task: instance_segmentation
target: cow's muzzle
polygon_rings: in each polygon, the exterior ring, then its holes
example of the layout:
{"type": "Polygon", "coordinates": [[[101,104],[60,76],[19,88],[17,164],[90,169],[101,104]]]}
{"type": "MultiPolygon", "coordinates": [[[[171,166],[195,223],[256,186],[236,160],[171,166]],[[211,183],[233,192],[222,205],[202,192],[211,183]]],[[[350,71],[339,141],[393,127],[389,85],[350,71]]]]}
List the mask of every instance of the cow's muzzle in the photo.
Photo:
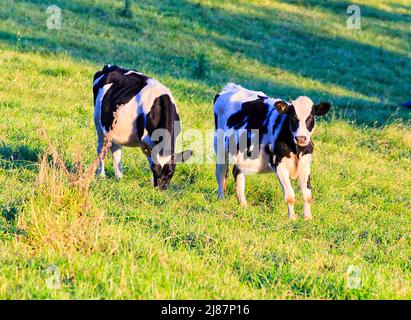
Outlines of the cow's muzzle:
{"type": "Polygon", "coordinates": [[[306,136],[296,136],[295,138],[294,136],[295,142],[296,144],[300,146],[306,146],[308,144],[308,140],[306,136]]]}

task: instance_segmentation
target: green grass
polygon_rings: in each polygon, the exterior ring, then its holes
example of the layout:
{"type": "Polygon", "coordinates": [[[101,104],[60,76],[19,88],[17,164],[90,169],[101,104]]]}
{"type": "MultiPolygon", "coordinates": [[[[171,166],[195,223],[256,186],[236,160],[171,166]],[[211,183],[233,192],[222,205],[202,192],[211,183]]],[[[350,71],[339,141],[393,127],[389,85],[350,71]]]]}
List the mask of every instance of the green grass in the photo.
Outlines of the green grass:
{"type": "MultiPolygon", "coordinates": [[[[274,299],[390,299],[411,298],[411,173],[411,139],[409,111],[398,104],[410,100],[409,80],[411,76],[410,37],[411,9],[407,1],[356,1],[362,8],[362,30],[353,32],[345,28],[347,1],[278,1],[156,0],[132,2],[130,16],[122,14],[123,1],[95,0],[54,1],[63,11],[62,30],[47,30],[47,6],[41,1],[6,1],[0,9],[0,199],[0,298],[135,299],[171,298],[274,299]],[[171,88],[177,101],[184,127],[206,130],[213,127],[212,98],[228,80],[286,99],[305,94],[314,100],[327,99],[335,106],[330,116],[319,122],[314,138],[316,149],[312,171],[314,221],[288,221],[280,186],[274,174],[249,177],[247,183],[248,209],[239,209],[231,176],[226,201],[217,203],[214,166],[207,164],[180,165],[167,193],[155,191],[149,186],[150,172],[143,154],[137,149],[125,149],[125,179],[115,181],[110,159],[107,166],[109,179],[93,181],[89,194],[83,194],[68,184],[56,169],[38,161],[48,147],[37,130],[43,125],[69,167],[74,167],[77,149],[86,163],[91,163],[95,156],[96,140],[92,118],[92,75],[105,63],[114,63],[140,70],[158,79],[171,88]],[[361,267],[361,286],[357,289],[347,288],[347,270],[350,265],[361,267]],[[60,269],[60,290],[47,287],[51,265],[60,269]]],[[[301,195],[297,190],[297,211],[302,212],[301,195]]]]}

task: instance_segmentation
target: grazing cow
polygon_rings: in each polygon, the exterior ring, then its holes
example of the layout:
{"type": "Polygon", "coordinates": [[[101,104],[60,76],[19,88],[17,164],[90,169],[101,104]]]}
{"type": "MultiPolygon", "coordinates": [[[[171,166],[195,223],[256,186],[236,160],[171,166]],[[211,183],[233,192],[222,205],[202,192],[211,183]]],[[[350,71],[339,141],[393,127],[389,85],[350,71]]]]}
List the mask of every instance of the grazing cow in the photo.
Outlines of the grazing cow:
{"type": "MultiPolygon", "coordinates": [[[[176,163],[186,161],[193,152],[189,150],[179,153],[175,153],[175,139],[181,130],[180,121],[175,102],[170,90],[156,80],[148,77],[137,71],[124,69],[113,65],[105,65],[103,70],[96,73],[94,77],[93,89],[95,110],[94,118],[98,139],[97,153],[100,154],[103,144],[105,135],[111,129],[112,141],[111,150],[113,158],[115,177],[122,178],[122,167],[121,160],[122,146],[141,147],[148,159],[153,176],[153,185],[162,190],[167,189],[175,170],[176,163]],[[117,112],[117,122],[113,129],[114,112],[117,112]]],[[[99,175],[105,177],[104,161],[100,161],[99,175]]]]}
{"type": "Polygon", "coordinates": [[[214,102],[215,132],[214,146],[217,155],[216,176],[218,184],[218,199],[224,198],[224,194],[227,181],[229,158],[234,162],[233,174],[236,181],[236,193],[241,206],[246,206],[245,189],[245,175],[275,171],[282,187],[290,218],[295,219],[294,207],[295,195],[290,180],[298,178],[304,201],[304,219],[311,219],[311,211],[310,207],[311,199],[310,167],[314,145],[311,140],[315,122],[315,116],[323,116],[329,111],[331,104],[324,102],[315,105],[310,98],[303,96],[299,97],[290,103],[269,97],[262,92],[251,91],[235,84],[227,84],[215,98],[214,102]]]}

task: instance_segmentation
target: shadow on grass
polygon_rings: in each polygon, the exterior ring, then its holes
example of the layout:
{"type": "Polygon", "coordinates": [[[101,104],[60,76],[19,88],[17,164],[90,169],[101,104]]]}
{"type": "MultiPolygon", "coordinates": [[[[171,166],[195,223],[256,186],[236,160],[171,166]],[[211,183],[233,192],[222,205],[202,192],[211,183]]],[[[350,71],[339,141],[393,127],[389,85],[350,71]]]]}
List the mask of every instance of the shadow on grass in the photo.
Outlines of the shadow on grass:
{"type": "Polygon", "coordinates": [[[1,205],[0,208],[0,240],[6,240],[12,238],[16,236],[25,234],[24,230],[20,229],[17,222],[18,218],[19,211],[22,204],[20,203],[9,203],[11,204],[1,205]]]}
{"type": "MultiPolygon", "coordinates": [[[[328,12],[339,15],[344,14],[347,10],[347,8],[355,3],[349,1],[333,0],[329,1],[317,0],[280,0],[284,3],[307,7],[319,8],[328,12]]],[[[371,18],[379,20],[394,21],[400,19],[407,23],[411,22],[411,15],[403,13],[398,13],[381,10],[372,6],[363,4],[358,4],[361,10],[361,14],[363,18],[371,18]]],[[[400,9],[411,10],[411,6],[403,5],[401,4],[391,3],[386,5],[390,7],[400,9]]]]}
{"type": "MultiPolygon", "coordinates": [[[[75,58],[89,61],[95,64],[112,63],[129,66],[151,74],[185,80],[189,83],[203,83],[195,94],[211,102],[215,92],[210,92],[209,87],[218,89],[228,81],[235,81],[251,88],[266,91],[269,95],[294,98],[299,95],[308,95],[314,100],[329,100],[338,107],[336,114],[342,118],[348,114],[355,124],[380,126],[389,121],[409,122],[409,112],[405,109],[399,109],[395,106],[407,98],[407,82],[394,80],[409,78],[411,60],[404,55],[340,37],[332,38],[310,32],[309,26],[296,24],[294,20],[284,19],[284,13],[278,10],[264,8],[264,15],[254,13],[260,8],[251,4],[241,4],[249,13],[235,12],[206,7],[187,1],[164,0],[139,3],[132,19],[126,19],[118,16],[118,10],[97,5],[87,5],[76,2],[70,3],[56,0],[56,4],[61,6],[68,19],[74,17],[80,29],[97,25],[100,33],[94,38],[86,32],[62,29],[59,34],[45,31],[35,20],[29,27],[35,30],[28,36],[18,36],[16,31],[0,31],[0,40],[23,51],[38,51],[44,53],[56,53],[63,52],[75,58]],[[241,68],[231,68],[219,63],[219,57],[213,52],[215,48],[224,51],[227,59],[241,58],[247,61],[256,62],[265,68],[275,68],[326,85],[336,86],[347,93],[331,96],[319,89],[306,89],[302,86],[264,78],[258,74],[243,72],[241,68]],[[200,59],[206,60],[199,68],[200,59]],[[350,96],[350,91],[357,97],[350,96]],[[365,98],[358,98],[358,93],[365,98]],[[198,69],[203,69],[199,75],[198,69]]],[[[28,0],[23,2],[32,5],[41,13],[47,7],[39,0],[28,0]]],[[[378,19],[392,18],[370,7],[369,11],[378,19]]],[[[320,6],[320,1],[301,2],[297,0],[287,2],[310,6],[320,6]]],[[[338,15],[344,6],[340,4],[325,8],[338,15]]]]}
{"type": "Polygon", "coordinates": [[[7,170],[15,169],[19,168],[23,168],[35,171],[37,171],[39,157],[40,153],[40,149],[33,148],[26,145],[22,145],[15,147],[10,146],[4,144],[0,144],[0,168],[7,170]]]}

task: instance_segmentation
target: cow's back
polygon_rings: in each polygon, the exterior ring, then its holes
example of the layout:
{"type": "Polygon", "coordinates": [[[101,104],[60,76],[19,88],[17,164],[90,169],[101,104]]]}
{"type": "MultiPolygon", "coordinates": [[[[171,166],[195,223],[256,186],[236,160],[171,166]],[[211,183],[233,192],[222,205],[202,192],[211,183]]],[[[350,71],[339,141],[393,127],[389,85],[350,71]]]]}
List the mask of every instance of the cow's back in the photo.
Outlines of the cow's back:
{"type": "Polygon", "coordinates": [[[246,89],[238,85],[229,82],[215,98],[214,105],[214,112],[215,116],[219,119],[216,123],[216,129],[221,129],[225,130],[229,129],[227,126],[227,121],[230,116],[237,113],[241,111],[244,103],[251,101],[259,100],[262,97],[267,97],[263,92],[259,92],[246,89]]]}
{"type": "Polygon", "coordinates": [[[111,129],[114,118],[114,113],[117,112],[117,118],[118,122],[112,132],[113,142],[127,146],[139,146],[142,140],[146,135],[158,128],[167,129],[171,134],[174,129],[173,121],[179,121],[175,102],[170,90],[158,81],[148,77],[138,71],[125,69],[115,66],[104,66],[102,71],[97,72],[94,77],[93,89],[95,106],[95,122],[102,127],[103,131],[107,132],[111,129]]]}
{"type": "Polygon", "coordinates": [[[224,148],[232,157],[237,166],[246,174],[251,173],[265,172],[271,169],[269,165],[270,158],[265,148],[266,145],[274,145],[275,140],[279,133],[284,120],[284,117],[275,109],[274,104],[279,99],[272,99],[262,92],[249,90],[235,84],[229,84],[215,97],[214,110],[216,133],[215,147],[217,151],[217,140],[224,141],[224,148]],[[246,146],[243,141],[244,148],[241,144],[243,137],[246,137],[246,146]],[[222,134],[225,135],[223,139],[216,137],[222,134]],[[258,131],[258,140],[255,134],[256,130],[258,131]]]}

